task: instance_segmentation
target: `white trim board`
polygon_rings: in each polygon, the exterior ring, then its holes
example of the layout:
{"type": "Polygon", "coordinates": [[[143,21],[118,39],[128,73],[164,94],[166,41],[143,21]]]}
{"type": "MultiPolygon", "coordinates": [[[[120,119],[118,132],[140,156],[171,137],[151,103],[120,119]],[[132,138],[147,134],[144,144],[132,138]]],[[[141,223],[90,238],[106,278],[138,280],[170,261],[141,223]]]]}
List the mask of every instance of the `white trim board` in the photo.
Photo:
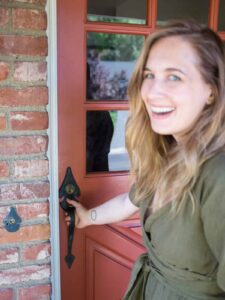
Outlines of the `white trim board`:
{"type": "Polygon", "coordinates": [[[47,32],[48,38],[48,56],[47,60],[48,66],[48,78],[49,100],[48,110],[49,116],[49,128],[48,132],[49,140],[48,156],[49,160],[49,170],[50,192],[50,217],[51,239],[51,271],[52,293],[52,300],[61,300],[60,267],[60,252],[59,229],[59,210],[58,187],[58,125],[57,102],[57,5],[56,0],[47,0],[46,10],[47,14],[48,24],[47,32]]]}

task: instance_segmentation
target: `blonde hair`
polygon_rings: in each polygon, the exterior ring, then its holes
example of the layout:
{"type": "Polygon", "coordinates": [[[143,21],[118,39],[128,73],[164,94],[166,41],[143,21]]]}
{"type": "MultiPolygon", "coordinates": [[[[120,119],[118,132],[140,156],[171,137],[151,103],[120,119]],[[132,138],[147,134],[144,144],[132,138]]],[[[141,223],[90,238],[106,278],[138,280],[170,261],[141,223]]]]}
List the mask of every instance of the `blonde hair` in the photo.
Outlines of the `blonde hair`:
{"type": "Polygon", "coordinates": [[[197,179],[201,167],[204,162],[220,151],[224,151],[225,145],[225,59],[223,43],[217,34],[207,27],[200,25],[193,21],[174,21],[163,28],[152,34],[147,38],[137,63],[128,87],[128,94],[130,106],[130,113],[126,127],[126,144],[131,163],[131,173],[135,175],[135,180],[136,190],[135,197],[136,201],[140,201],[150,196],[157,194],[152,204],[153,211],[167,202],[172,200],[172,209],[175,213],[179,211],[183,202],[190,196],[194,207],[195,201],[191,192],[197,179]],[[211,86],[213,93],[213,103],[205,106],[200,116],[192,128],[182,138],[182,143],[177,144],[173,137],[168,135],[160,135],[152,131],[149,117],[140,93],[143,80],[143,71],[146,64],[149,52],[155,43],[161,39],[171,36],[178,36],[190,43],[195,50],[200,61],[199,70],[205,82],[211,86]]]}

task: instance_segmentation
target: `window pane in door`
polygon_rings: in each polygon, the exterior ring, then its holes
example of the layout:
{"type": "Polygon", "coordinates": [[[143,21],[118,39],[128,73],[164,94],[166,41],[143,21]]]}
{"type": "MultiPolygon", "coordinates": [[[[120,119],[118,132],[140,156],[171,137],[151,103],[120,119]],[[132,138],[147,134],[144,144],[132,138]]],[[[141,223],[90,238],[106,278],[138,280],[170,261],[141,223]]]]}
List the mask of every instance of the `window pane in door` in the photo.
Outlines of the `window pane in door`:
{"type": "Polygon", "coordinates": [[[225,31],[225,1],[223,0],[221,0],[220,3],[219,10],[219,14],[218,29],[220,31],[225,31]]]}
{"type": "Polygon", "coordinates": [[[200,23],[203,24],[207,24],[208,22],[209,0],[165,0],[158,0],[158,8],[157,25],[161,25],[166,21],[172,19],[177,19],[190,18],[194,19],[200,23]]]}
{"type": "Polygon", "coordinates": [[[118,23],[139,24],[146,24],[147,0],[137,0],[139,1],[133,0],[87,0],[87,18],[89,21],[108,22],[118,23]]]}
{"type": "Polygon", "coordinates": [[[127,152],[125,148],[125,126],[128,115],[128,111],[122,110],[115,110],[113,111],[89,111],[85,114],[87,119],[86,122],[87,126],[86,135],[86,169],[87,173],[94,172],[124,171],[129,170],[129,161],[127,152]]]}
{"type": "Polygon", "coordinates": [[[136,35],[116,34],[94,33],[91,32],[87,34],[87,89],[86,87],[87,95],[87,99],[92,100],[127,100],[127,86],[135,64],[140,52],[144,40],[144,36],[136,35]]]}

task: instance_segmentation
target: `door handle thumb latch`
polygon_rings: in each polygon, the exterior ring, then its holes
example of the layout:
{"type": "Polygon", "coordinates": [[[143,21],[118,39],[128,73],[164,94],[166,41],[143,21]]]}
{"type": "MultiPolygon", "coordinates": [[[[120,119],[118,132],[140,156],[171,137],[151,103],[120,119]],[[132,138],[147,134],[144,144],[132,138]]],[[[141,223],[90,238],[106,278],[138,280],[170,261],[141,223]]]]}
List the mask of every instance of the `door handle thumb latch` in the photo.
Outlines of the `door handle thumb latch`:
{"type": "Polygon", "coordinates": [[[59,189],[59,198],[63,198],[64,199],[60,201],[60,205],[63,210],[68,213],[69,217],[70,217],[70,221],[68,233],[68,252],[66,256],[65,255],[65,260],[67,264],[67,265],[70,269],[74,261],[75,257],[72,253],[72,248],[74,235],[75,225],[75,208],[70,206],[67,202],[66,199],[74,200],[79,202],[80,201],[76,198],[80,196],[80,189],[74,178],[71,168],[72,167],[68,167],[63,181],[59,189]]]}

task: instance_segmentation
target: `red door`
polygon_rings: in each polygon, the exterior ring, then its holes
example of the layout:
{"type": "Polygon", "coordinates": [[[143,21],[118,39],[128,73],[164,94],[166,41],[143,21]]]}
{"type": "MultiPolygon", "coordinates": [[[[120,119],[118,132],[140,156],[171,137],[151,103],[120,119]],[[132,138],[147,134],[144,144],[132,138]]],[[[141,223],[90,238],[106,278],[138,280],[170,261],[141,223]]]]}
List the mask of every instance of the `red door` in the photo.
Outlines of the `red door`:
{"type": "MultiPolygon", "coordinates": [[[[122,143],[126,113],[128,107],[125,95],[126,86],[144,36],[155,30],[156,18],[159,23],[171,18],[193,17],[201,23],[209,22],[212,27],[217,27],[219,1],[185,1],[185,6],[180,6],[178,1],[146,0],[58,0],[58,73],[59,77],[58,86],[59,104],[58,108],[59,130],[59,183],[62,182],[67,166],[71,167],[81,191],[80,201],[87,207],[93,207],[120,193],[128,191],[129,187],[129,177],[122,143]]],[[[72,253],[77,256],[70,270],[63,259],[67,253],[67,228],[64,221],[63,214],[60,210],[60,225],[61,278],[62,300],[119,300],[126,289],[133,263],[137,256],[144,251],[141,240],[138,216],[115,225],[89,227],[83,230],[76,230],[72,253]]]]}
{"type": "MultiPolygon", "coordinates": [[[[123,144],[124,136],[124,125],[127,114],[126,87],[133,65],[146,33],[150,31],[148,26],[126,24],[127,19],[123,12],[129,13],[129,7],[123,7],[121,17],[116,18],[117,23],[112,23],[110,18],[101,19],[105,22],[95,21],[101,13],[95,12],[96,8],[101,8],[105,1],[100,4],[93,5],[94,1],[76,0],[58,0],[58,88],[59,104],[58,108],[59,130],[59,184],[61,184],[67,167],[70,166],[81,191],[80,201],[87,207],[93,207],[121,193],[129,190],[129,176],[126,157],[123,144]]],[[[144,251],[140,231],[138,216],[133,217],[119,224],[102,226],[92,226],[82,230],[76,230],[73,246],[73,253],[76,258],[71,268],[67,267],[64,258],[67,253],[67,229],[62,211],[60,212],[61,287],[63,300],[73,299],[78,300],[114,300],[121,299],[126,289],[129,280],[131,268],[137,256],[144,251]]],[[[143,22],[136,20],[134,6],[131,12],[135,17],[133,23],[143,22]]],[[[118,2],[122,5],[124,1],[109,1],[111,6],[118,2]]],[[[108,3],[108,7],[104,7],[105,11],[110,8],[108,3]]],[[[146,6],[142,11],[146,12],[146,6]]]]}

